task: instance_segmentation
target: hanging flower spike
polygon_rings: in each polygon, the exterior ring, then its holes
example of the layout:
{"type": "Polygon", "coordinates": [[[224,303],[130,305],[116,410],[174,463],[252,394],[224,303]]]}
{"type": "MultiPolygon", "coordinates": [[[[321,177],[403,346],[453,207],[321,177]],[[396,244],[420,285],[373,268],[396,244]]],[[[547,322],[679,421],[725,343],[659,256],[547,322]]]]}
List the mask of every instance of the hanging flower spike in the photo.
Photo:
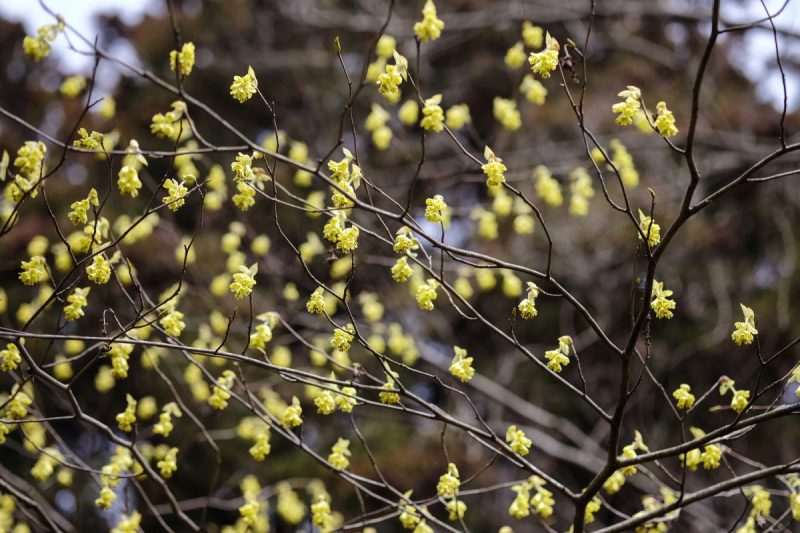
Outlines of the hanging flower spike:
{"type": "Polygon", "coordinates": [[[423,117],[419,125],[424,129],[429,131],[440,132],[444,129],[444,113],[441,106],[442,96],[440,93],[425,100],[422,111],[423,117]]]}
{"type": "Polygon", "coordinates": [[[659,101],[656,106],[657,112],[657,117],[655,121],[655,125],[660,135],[665,138],[671,137],[677,135],[679,131],[675,125],[675,118],[672,112],[667,107],[665,102],[659,101]]]}
{"type": "Polygon", "coordinates": [[[503,164],[502,159],[498,158],[490,148],[486,145],[484,152],[484,156],[487,161],[481,168],[487,177],[486,185],[491,189],[499,187],[506,181],[504,173],[508,168],[503,164]]]}
{"type": "Polygon", "coordinates": [[[455,354],[450,365],[449,370],[451,374],[459,379],[463,382],[468,382],[474,376],[475,372],[474,368],[472,367],[473,357],[467,357],[467,350],[455,345],[454,350],[455,354]]]}
{"type": "Polygon", "coordinates": [[[241,300],[248,296],[252,293],[253,288],[256,284],[255,276],[258,271],[258,264],[254,263],[248,267],[244,265],[239,265],[239,272],[233,274],[233,280],[229,288],[235,299],[241,300]]]}
{"type": "Polygon", "coordinates": [[[520,455],[524,456],[529,453],[532,442],[529,438],[526,437],[523,430],[518,429],[516,425],[512,425],[508,427],[506,435],[506,441],[514,452],[520,455]]]}
{"type": "Polygon", "coordinates": [[[234,76],[233,81],[230,87],[230,93],[232,97],[241,103],[243,103],[250,99],[257,91],[258,83],[255,73],[252,67],[248,65],[248,70],[246,76],[234,76]]]}
{"type": "Polygon", "coordinates": [[[425,5],[422,11],[423,17],[422,21],[415,23],[413,29],[416,36],[420,41],[424,42],[430,40],[435,40],[439,38],[445,25],[444,21],[437,17],[437,11],[435,6],[433,0],[427,0],[425,5]]]}
{"type": "Polygon", "coordinates": [[[638,211],[639,217],[639,225],[641,233],[637,232],[639,240],[643,240],[642,234],[646,236],[648,247],[652,249],[660,243],[661,236],[660,235],[660,225],[654,222],[650,216],[645,216],[641,209],[638,211]]]}
{"type": "Polygon", "coordinates": [[[653,281],[651,308],[656,312],[656,317],[660,319],[663,318],[669,319],[673,317],[672,310],[676,309],[676,302],[670,299],[674,291],[664,289],[663,283],[656,280],[653,281]]]}
{"type": "Polygon", "coordinates": [[[684,383],[680,385],[680,387],[673,392],[673,396],[677,402],[677,407],[680,409],[691,409],[695,402],[695,396],[691,393],[691,389],[690,385],[684,383]]]}
{"type": "Polygon", "coordinates": [[[429,222],[438,223],[443,223],[448,207],[442,195],[437,194],[434,197],[426,199],[425,203],[426,203],[425,217],[429,222]]]}
{"type": "Polygon", "coordinates": [[[640,89],[634,86],[627,86],[627,88],[617,94],[624,100],[621,102],[615,103],[612,107],[612,112],[618,115],[615,120],[616,124],[624,126],[632,125],[637,114],[640,110],[641,106],[641,93],[640,89]]]}
{"type": "Polygon", "coordinates": [[[173,72],[179,69],[180,74],[185,77],[191,73],[195,62],[195,46],[191,41],[183,44],[180,52],[174,50],[170,52],[170,68],[173,72]]]}
{"type": "Polygon", "coordinates": [[[559,64],[558,55],[560,48],[558,41],[547,32],[545,40],[546,48],[540,52],[531,53],[528,58],[533,74],[538,74],[544,79],[549,78],[552,72],[556,70],[559,64]]]}
{"type": "Polygon", "coordinates": [[[538,286],[532,282],[527,282],[527,297],[518,304],[518,309],[522,318],[527,320],[535,317],[538,315],[538,311],[535,306],[536,300],[540,292],[538,286]]]}
{"type": "Polygon", "coordinates": [[[559,337],[559,348],[552,350],[545,351],[545,357],[548,361],[547,366],[552,371],[557,373],[561,372],[564,366],[568,365],[570,361],[568,357],[572,343],[571,337],[567,336],[559,337]]]}
{"type": "Polygon", "coordinates": [[[756,335],[758,335],[758,331],[755,327],[755,315],[752,309],[740,303],[740,304],[744,317],[744,322],[734,322],[735,329],[731,336],[733,341],[740,346],[744,344],[748,345],[752,343],[756,335]]]}

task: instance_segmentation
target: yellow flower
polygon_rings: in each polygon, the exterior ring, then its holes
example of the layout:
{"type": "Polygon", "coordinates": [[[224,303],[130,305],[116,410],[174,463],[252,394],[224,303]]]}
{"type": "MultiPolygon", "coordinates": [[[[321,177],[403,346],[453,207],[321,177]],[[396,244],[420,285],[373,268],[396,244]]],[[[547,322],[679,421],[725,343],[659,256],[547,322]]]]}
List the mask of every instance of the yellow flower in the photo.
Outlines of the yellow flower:
{"type": "Polygon", "coordinates": [[[731,336],[735,343],[740,346],[744,344],[748,345],[752,343],[756,335],[758,335],[758,331],[755,327],[755,315],[752,309],[742,304],[740,304],[744,317],[744,322],[734,322],[735,329],[731,336]]]}
{"type": "Polygon", "coordinates": [[[19,280],[25,285],[32,286],[45,281],[50,278],[49,277],[46,260],[42,255],[35,255],[28,261],[21,261],[21,271],[19,274],[19,280]]]}
{"type": "Polygon", "coordinates": [[[528,58],[533,74],[538,74],[544,79],[549,78],[552,72],[557,68],[559,63],[558,54],[560,46],[557,40],[551,36],[548,31],[546,35],[546,48],[540,52],[531,53],[528,58]]]}
{"type": "Polygon", "coordinates": [[[523,41],[519,41],[507,50],[504,60],[505,63],[509,68],[516,69],[520,67],[524,64],[526,57],[523,41]]]}
{"type": "Polygon", "coordinates": [[[86,86],[86,78],[79,75],[67,77],[62,83],[59,90],[62,95],[68,98],[73,98],[79,95],[83,91],[86,86]]]}
{"type": "Polygon", "coordinates": [[[241,103],[243,103],[248,100],[257,92],[258,82],[254,71],[251,66],[248,66],[248,70],[246,76],[235,76],[230,87],[230,93],[232,97],[241,103]]]}
{"type": "Polygon", "coordinates": [[[82,287],[76,287],[74,291],[67,298],[68,304],[64,308],[64,313],[65,317],[68,321],[77,319],[85,315],[84,314],[83,308],[88,304],[87,299],[91,287],[80,288],[82,287]]]}
{"type": "Polygon", "coordinates": [[[734,390],[730,405],[735,412],[740,413],[745,410],[749,401],[750,395],[750,391],[746,390],[734,390]]]}
{"type": "Polygon", "coordinates": [[[466,503],[460,500],[454,499],[447,502],[445,508],[448,512],[448,519],[451,521],[455,521],[464,518],[467,508],[466,503]]]}
{"type": "Polygon", "coordinates": [[[437,17],[437,12],[433,0],[427,0],[425,5],[422,11],[423,17],[422,21],[415,23],[413,29],[418,39],[423,42],[429,40],[435,40],[439,38],[445,25],[443,21],[437,17]]]}
{"type": "Polygon", "coordinates": [[[255,195],[256,193],[254,187],[247,183],[241,181],[236,184],[237,194],[233,195],[232,198],[234,205],[242,211],[246,211],[255,204],[255,195]]]}
{"type": "Polygon", "coordinates": [[[401,105],[398,111],[398,118],[405,126],[410,126],[416,123],[418,119],[419,110],[419,106],[416,100],[410,99],[401,105]]]}
{"type": "Polygon", "coordinates": [[[552,371],[557,373],[561,372],[564,366],[568,365],[570,361],[568,357],[572,343],[571,337],[567,336],[563,336],[559,338],[559,348],[552,350],[545,351],[545,357],[548,361],[547,366],[552,371]]]}
{"type": "Polygon", "coordinates": [[[563,197],[561,187],[558,181],[553,178],[549,170],[544,165],[537,165],[533,171],[533,175],[535,182],[535,188],[537,195],[545,201],[548,205],[555,206],[560,206],[563,202],[563,197]]]}
{"type": "Polygon", "coordinates": [[[5,350],[0,351],[0,371],[9,372],[16,369],[21,361],[20,353],[18,347],[14,344],[8,343],[5,350]]]}
{"type": "Polygon", "coordinates": [[[401,283],[407,281],[413,274],[413,270],[408,264],[407,258],[405,256],[398,259],[391,269],[391,273],[393,280],[401,283]]]}
{"type": "Polygon", "coordinates": [[[88,149],[91,150],[100,150],[103,145],[103,136],[100,132],[93,131],[90,133],[84,128],[80,128],[78,131],[79,138],[72,143],[75,147],[88,149]]]}
{"type": "Polygon", "coordinates": [[[186,325],[183,319],[185,315],[181,312],[174,309],[169,311],[159,320],[159,324],[163,327],[168,334],[177,337],[181,334],[186,325]]]}
{"type": "Polygon", "coordinates": [[[101,490],[99,496],[95,501],[95,505],[100,509],[106,510],[110,508],[113,503],[116,499],[116,493],[108,487],[104,486],[101,490]]]}
{"type": "Polygon", "coordinates": [[[437,288],[441,285],[433,278],[427,280],[427,282],[419,286],[415,295],[418,305],[422,310],[431,311],[434,309],[434,303],[437,298],[437,288]]]}
{"type": "Polygon", "coordinates": [[[524,431],[518,429],[514,424],[508,427],[506,435],[506,441],[514,452],[523,456],[528,454],[532,443],[530,439],[526,437],[524,431]]]}
{"type": "Polygon", "coordinates": [[[641,97],[641,93],[640,89],[634,86],[626,86],[628,87],[617,95],[625,99],[621,102],[615,103],[612,107],[612,112],[618,115],[614,121],[619,125],[628,126],[633,124],[635,118],[641,107],[640,101],[641,97]]]}
{"type": "Polygon", "coordinates": [[[665,318],[670,319],[673,315],[672,311],[676,306],[676,302],[668,298],[673,295],[673,291],[664,289],[663,283],[656,280],[653,281],[651,308],[656,312],[656,318],[665,318]]]}
{"type": "Polygon", "coordinates": [[[177,470],[177,454],[179,450],[175,447],[170,447],[162,459],[158,461],[156,465],[159,469],[162,476],[166,479],[171,478],[173,473],[177,470]]]}
{"type": "Polygon", "coordinates": [[[639,225],[641,233],[637,232],[639,240],[643,240],[642,235],[643,233],[647,238],[647,243],[649,248],[653,248],[659,244],[661,238],[660,233],[660,226],[654,222],[650,216],[646,216],[641,210],[638,211],[639,217],[639,225]]]}
{"type": "Polygon", "coordinates": [[[493,101],[493,114],[496,120],[502,124],[504,128],[514,132],[521,127],[521,116],[518,110],[516,102],[513,100],[499,97],[495,97],[493,101]]]}
{"type": "Polygon", "coordinates": [[[99,284],[104,284],[109,281],[111,274],[111,268],[109,260],[102,254],[99,254],[94,256],[91,264],[86,267],[86,271],[88,279],[93,282],[99,284]]]}
{"type": "Polygon", "coordinates": [[[348,351],[354,338],[355,330],[353,324],[348,323],[346,328],[335,328],[331,341],[331,345],[338,350],[343,351],[348,351]]]}
{"type": "Polygon", "coordinates": [[[136,421],[136,412],[137,402],[130,394],[126,395],[127,406],[125,410],[116,416],[116,420],[120,429],[127,432],[132,431],[133,425],[136,421]]]}
{"type": "Polygon", "coordinates": [[[395,387],[395,381],[391,376],[387,376],[387,380],[382,386],[383,391],[379,392],[379,400],[380,402],[388,405],[392,405],[400,403],[400,394],[394,391],[395,387]]]}
{"type": "Polygon", "coordinates": [[[524,21],[522,28],[522,36],[526,46],[532,49],[539,49],[544,43],[544,32],[543,28],[534,25],[529,21],[524,21]]]}
{"type": "Polygon", "coordinates": [[[442,223],[446,214],[448,207],[444,200],[443,196],[438,194],[433,197],[426,199],[426,204],[425,217],[429,222],[438,223],[442,223]]]}
{"type": "Polygon", "coordinates": [[[535,317],[538,315],[538,311],[535,306],[535,301],[539,294],[539,288],[534,282],[527,282],[527,297],[518,304],[518,309],[522,318],[527,320],[535,317]]]}
{"type": "Polygon", "coordinates": [[[449,462],[446,474],[441,475],[437,484],[437,494],[444,498],[454,498],[456,495],[460,487],[460,481],[459,472],[455,464],[449,462]]]}
{"type": "Polygon", "coordinates": [[[230,390],[234,384],[235,374],[232,370],[225,370],[217,379],[211,396],[209,397],[208,402],[211,407],[218,410],[222,410],[226,408],[231,395],[230,390]]]}
{"type": "Polygon", "coordinates": [[[487,163],[482,165],[482,169],[487,178],[487,185],[490,189],[493,188],[500,187],[506,180],[504,173],[508,168],[503,164],[502,159],[498,158],[490,148],[486,145],[484,153],[487,163]]]}
{"type": "Polygon", "coordinates": [[[350,441],[347,439],[339,438],[332,448],[331,454],[328,457],[328,461],[331,465],[340,470],[346,469],[350,465],[349,458],[352,455],[349,449],[350,441]]]}
{"type": "Polygon", "coordinates": [[[677,407],[680,409],[691,409],[695,402],[695,396],[691,393],[691,389],[690,385],[684,383],[680,385],[680,387],[673,392],[673,396],[677,401],[677,407]]]}
{"type": "Polygon", "coordinates": [[[295,396],[293,396],[291,405],[286,407],[281,417],[281,423],[285,428],[290,429],[299,426],[303,423],[302,416],[302,408],[299,399],[295,396]]]}
{"type": "Polygon", "coordinates": [[[470,110],[467,104],[456,104],[447,109],[445,115],[445,123],[447,127],[453,130],[458,130],[471,122],[470,110]]]}
{"type": "Polygon", "coordinates": [[[530,103],[541,106],[545,103],[545,99],[548,93],[548,92],[542,83],[537,80],[531,75],[527,74],[523,79],[519,87],[520,91],[530,103]]]}
{"type": "Polygon", "coordinates": [[[674,136],[678,134],[678,130],[675,124],[675,119],[673,113],[666,107],[666,103],[662,101],[659,101],[656,106],[657,112],[657,117],[655,121],[655,125],[660,135],[666,138],[674,136]]]}
{"type": "Polygon", "coordinates": [[[163,197],[162,201],[171,211],[176,211],[185,204],[185,197],[188,193],[188,189],[184,186],[183,182],[178,182],[170,178],[164,181],[163,187],[168,191],[168,195],[163,197]]]}
{"type": "Polygon", "coordinates": [[[403,81],[407,80],[408,60],[395,50],[391,53],[394,57],[395,65],[385,65],[385,71],[378,76],[376,83],[378,86],[379,93],[392,103],[399,101],[401,94],[399,88],[403,81]]]}
{"type": "Polygon", "coordinates": [[[181,76],[188,76],[192,71],[195,61],[195,46],[191,41],[183,44],[180,52],[174,50],[170,52],[170,69],[175,72],[177,67],[179,68],[181,76]]]}
{"type": "Polygon", "coordinates": [[[159,416],[159,420],[153,427],[153,433],[167,437],[168,437],[174,428],[172,417],[181,417],[182,413],[176,402],[169,402],[163,406],[159,416]]]}
{"type": "Polygon", "coordinates": [[[74,202],[70,206],[70,211],[68,215],[69,220],[74,224],[86,224],[88,220],[88,211],[91,206],[99,207],[99,199],[96,189],[91,188],[87,198],[74,202]]]}
{"type": "Polygon", "coordinates": [[[376,45],[376,54],[381,58],[387,59],[391,57],[396,47],[396,40],[394,37],[384,34],[379,39],[376,45]]]}
{"type": "Polygon", "coordinates": [[[254,263],[249,268],[243,265],[239,266],[239,272],[233,274],[233,280],[230,285],[230,289],[232,293],[237,300],[241,300],[251,294],[256,283],[255,276],[258,270],[258,264],[254,263]]]}
{"type": "Polygon", "coordinates": [[[119,170],[117,184],[121,194],[126,195],[126,194],[134,197],[138,196],[139,189],[141,189],[142,184],[138,176],[138,172],[136,168],[131,166],[124,166],[119,170]]]}
{"type": "Polygon", "coordinates": [[[472,367],[473,357],[467,357],[467,350],[455,345],[454,350],[455,354],[450,365],[449,370],[451,374],[459,379],[463,382],[467,382],[474,376],[475,372],[474,368],[472,367]]]}
{"type": "Polygon", "coordinates": [[[424,105],[422,111],[423,117],[420,122],[420,126],[424,129],[430,131],[439,132],[444,129],[444,113],[442,108],[440,105],[442,98],[442,94],[437,94],[424,101],[424,105]]]}

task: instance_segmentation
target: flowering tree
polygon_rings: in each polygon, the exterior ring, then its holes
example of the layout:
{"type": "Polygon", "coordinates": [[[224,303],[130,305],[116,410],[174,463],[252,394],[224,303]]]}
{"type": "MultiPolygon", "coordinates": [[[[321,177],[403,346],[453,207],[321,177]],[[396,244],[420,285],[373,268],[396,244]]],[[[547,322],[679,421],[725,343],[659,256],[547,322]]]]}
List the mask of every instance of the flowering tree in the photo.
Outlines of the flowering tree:
{"type": "Polygon", "coordinates": [[[237,53],[233,81],[203,76],[203,27],[170,1],[164,39],[174,39],[151,67],[121,58],[42,4],[54,20],[21,42],[32,73],[46,67],[54,47],[93,59],[92,72],[64,77],[57,96],[64,124],[55,128],[35,110],[4,102],[0,247],[5,265],[0,297],[1,529],[75,531],[81,529],[270,531],[312,527],[322,531],[391,528],[416,531],[657,531],[698,528],[782,531],[800,517],[800,468],[791,416],[799,412],[791,279],[754,285],[757,274],[738,238],[725,250],[703,255],[726,230],[726,209],[742,192],[774,188],[768,204],[791,268],[795,258],[792,223],[798,203],[787,182],[798,172],[780,43],[798,37],[775,26],[787,5],[739,25],[721,17],[719,0],[700,14],[682,13],[703,44],[689,55],[688,91],[669,91],[636,72],[611,91],[604,86],[621,78],[599,51],[615,35],[614,14],[587,0],[574,27],[568,18],[513,19],[513,38],[476,56],[474,71],[467,53],[440,69],[452,21],[456,47],[488,12],[461,13],[429,0],[414,7],[381,1],[356,15],[335,3],[283,6],[276,16],[313,22],[341,18],[341,27],[315,52],[330,69],[320,96],[285,105],[270,93],[290,83],[277,75],[262,76],[255,57],[237,53]],[[770,35],[784,96],[782,109],[763,108],[767,132],[745,150],[728,142],[716,148],[700,140],[720,131],[708,86],[722,45],[753,32],[770,35]],[[550,143],[536,129],[558,105],[562,144],[550,143]],[[99,87],[106,68],[121,76],[116,99],[99,87]],[[504,76],[498,86],[482,82],[480,57],[504,76]],[[210,85],[225,97],[211,102],[195,95],[210,85]],[[472,74],[472,85],[452,76],[472,74]]]}

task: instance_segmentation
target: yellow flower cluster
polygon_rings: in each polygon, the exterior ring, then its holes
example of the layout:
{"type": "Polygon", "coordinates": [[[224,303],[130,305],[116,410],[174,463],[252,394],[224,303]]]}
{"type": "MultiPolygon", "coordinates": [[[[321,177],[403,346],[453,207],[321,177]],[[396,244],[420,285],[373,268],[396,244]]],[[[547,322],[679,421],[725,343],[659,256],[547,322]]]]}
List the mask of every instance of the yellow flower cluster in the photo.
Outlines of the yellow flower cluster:
{"type": "Polygon", "coordinates": [[[752,343],[756,335],[758,335],[758,331],[755,327],[755,315],[752,309],[740,303],[744,318],[744,322],[735,322],[735,328],[731,336],[733,341],[740,346],[743,344],[748,345],[752,343]]]}
{"type": "Polygon", "coordinates": [[[544,104],[548,92],[544,85],[539,81],[535,79],[532,75],[528,74],[523,79],[519,87],[520,93],[523,94],[527,101],[533,104],[540,106],[544,104]]]}
{"type": "Polygon", "coordinates": [[[84,128],[80,128],[78,131],[79,138],[73,142],[73,146],[90,150],[100,150],[103,146],[103,134],[95,131],[89,132],[84,128]]]}
{"type": "Polygon", "coordinates": [[[434,197],[426,199],[425,217],[429,222],[438,223],[443,223],[446,216],[448,207],[442,195],[437,194],[434,197]]]}
{"type": "Polygon", "coordinates": [[[169,57],[170,63],[170,69],[175,72],[177,68],[182,76],[188,76],[192,71],[195,61],[195,45],[191,41],[183,44],[180,52],[176,50],[172,50],[169,57]]]}
{"type": "Polygon", "coordinates": [[[351,455],[349,448],[350,443],[349,439],[339,438],[332,448],[331,452],[328,457],[328,461],[331,465],[340,470],[346,469],[350,463],[349,458],[351,455]]]}
{"type": "MultiPolygon", "coordinates": [[[[184,115],[186,111],[186,104],[181,101],[176,101],[171,104],[172,110],[164,114],[160,113],[153,115],[151,122],[150,129],[153,134],[160,138],[167,138],[173,140],[177,140],[179,136],[188,135],[190,131],[188,124],[184,119],[184,115]]],[[[124,165],[130,165],[129,161],[124,161],[124,165]]]]}
{"type": "Polygon", "coordinates": [[[521,126],[521,115],[517,107],[517,103],[513,100],[504,98],[498,96],[493,99],[493,114],[495,119],[506,129],[512,131],[518,130],[521,126]]]}
{"type": "Polygon", "coordinates": [[[729,392],[732,392],[732,396],[730,404],[731,408],[737,413],[742,413],[747,408],[751,394],[749,390],[737,389],[735,387],[735,382],[729,378],[725,378],[720,382],[719,393],[723,396],[729,392]]]}
{"type": "Polygon", "coordinates": [[[595,195],[591,178],[585,168],[579,166],[570,173],[571,184],[570,189],[572,194],[569,207],[569,212],[576,216],[586,216],[588,213],[589,203],[589,199],[595,195]]]}
{"type": "Polygon", "coordinates": [[[290,429],[300,426],[303,422],[302,417],[302,408],[299,399],[295,396],[293,396],[291,405],[288,405],[283,412],[281,416],[281,423],[285,428],[290,429]]]}
{"type": "Polygon", "coordinates": [[[175,447],[170,447],[156,465],[160,472],[163,478],[167,479],[171,478],[173,473],[177,470],[177,454],[179,450],[175,447]]]}
{"type": "Polygon", "coordinates": [[[647,241],[648,247],[652,249],[659,244],[661,239],[660,230],[660,225],[654,222],[654,221],[651,217],[644,214],[641,209],[638,211],[639,217],[639,227],[641,231],[637,232],[639,240],[643,240],[643,235],[647,237],[647,241]]]}
{"type": "Polygon", "coordinates": [[[257,91],[258,87],[258,81],[252,67],[248,65],[248,72],[243,76],[234,76],[233,81],[230,87],[230,93],[232,97],[241,103],[243,103],[250,99],[257,91]]]}
{"type": "Polygon", "coordinates": [[[175,402],[169,402],[163,406],[157,423],[153,427],[153,433],[164,437],[168,437],[174,428],[174,425],[172,421],[172,417],[182,417],[182,412],[175,402]]]}
{"type": "Polygon", "coordinates": [[[164,181],[163,188],[167,190],[168,194],[162,198],[162,203],[167,205],[168,208],[172,211],[176,211],[185,204],[185,196],[189,193],[183,182],[178,182],[170,178],[169,178],[164,181]]]}
{"type": "Polygon", "coordinates": [[[539,52],[532,52],[529,56],[528,60],[534,75],[538,74],[544,79],[549,78],[552,72],[556,70],[559,64],[558,55],[560,48],[558,41],[547,32],[545,40],[545,49],[539,52]]]}
{"type": "Polygon", "coordinates": [[[440,476],[436,489],[439,496],[445,498],[455,498],[460,487],[460,478],[458,469],[454,463],[448,463],[447,472],[440,476]]]}
{"type": "Polygon", "coordinates": [[[665,102],[659,101],[656,106],[657,112],[657,116],[655,121],[655,125],[660,135],[666,138],[674,136],[678,134],[678,130],[675,124],[675,118],[672,112],[667,107],[665,102]]]}
{"type": "Polygon", "coordinates": [[[87,297],[92,287],[76,287],[74,291],[69,295],[67,297],[68,304],[64,308],[64,316],[69,321],[76,320],[84,315],[84,307],[88,304],[87,297]]]}
{"type": "Polygon", "coordinates": [[[445,125],[452,130],[459,130],[471,122],[471,114],[468,105],[463,103],[454,105],[448,108],[445,113],[445,125]]]}
{"type": "Polygon", "coordinates": [[[386,150],[389,146],[393,135],[391,129],[387,126],[390,116],[388,112],[377,103],[373,103],[369,114],[365,120],[365,128],[372,133],[372,144],[379,150],[386,150]]]}
{"type": "Polygon", "coordinates": [[[673,311],[676,307],[676,302],[670,299],[674,291],[670,290],[664,289],[664,284],[654,279],[653,284],[651,297],[652,299],[650,305],[655,312],[658,319],[664,318],[669,319],[673,317],[673,311]]]}
{"type": "Polygon", "coordinates": [[[429,98],[425,99],[422,111],[423,117],[420,122],[420,126],[427,131],[441,132],[444,128],[444,113],[441,106],[442,96],[441,94],[437,94],[429,98]]]}
{"type": "Polygon", "coordinates": [[[428,311],[432,311],[434,308],[434,303],[438,295],[437,290],[440,285],[435,279],[431,278],[427,280],[427,282],[422,284],[417,288],[415,296],[417,302],[420,309],[428,311]]]}
{"type": "Polygon", "coordinates": [[[549,350],[545,352],[545,357],[547,360],[547,367],[554,372],[559,373],[561,372],[564,366],[568,365],[570,361],[568,357],[573,344],[570,336],[562,336],[558,338],[559,345],[557,349],[549,350]]]}
{"type": "Polygon", "coordinates": [[[552,175],[549,169],[543,165],[539,165],[534,168],[532,175],[535,182],[535,189],[538,196],[547,204],[556,207],[562,205],[563,201],[563,197],[561,187],[559,183],[552,175]]]}
{"type": "Polygon", "coordinates": [[[85,89],[87,82],[85,77],[80,75],[66,77],[59,88],[60,93],[67,98],[72,98],[76,97],[85,89]]]}
{"type": "Polygon", "coordinates": [[[615,120],[616,124],[624,126],[632,125],[636,116],[639,112],[641,108],[641,93],[640,89],[634,86],[627,86],[626,89],[618,93],[619,97],[623,98],[623,101],[613,104],[612,108],[612,112],[618,115],[615,120]]]}
{"type": "Polygon", "coordinates": [[[394,49],[392,53],[394,58],[395,65],[385,65],[385,71],[378,76],[376,81],[379,93],[385,97],[391,103],[397,103],[401,97],[400,84],[408,79],[408,60],[394,49]]]}
{"type": "Polygon", "coordinates": [[[0,371],[9,372],[16,369],[21,361],[20,353],[18,347],[12,343],[7,343],[6,348],[0,352],[0,371]]]}
{"type": "Polygon", "coordinates": [[[527,296],[518,305],[518,309],[522,318],[527,320],[535,317],[538,315],[538,311],[535,306],[537,298],[540,292],[538,286],[532,282],[527,282],[527,296]]]}
{"type": "Polygon", "coordinates": [[[545,488],[545,481],[538,476],[533,475],[523,483],[512,486],[511,490],[517,494],[508,510],[509,514],[515,518],[520,519],[530,516],[531,508],[542,518],[549,518],[553,513],[553,507],[555,503],[552,492],[545,488]],[[530,491],[535,490],[535,494],[531,496],[530,491]]]}
{"type": "Polygon", "coordinates": [[[217,410],[222,410],[226,408],[231,395],[230,391],[233,386],[235,379],[235,373],[231,370],[225,370],[217,379],[211,395],[208,400],[208,404],[213,408],[217,410]]]}
{"type": "Polygon", "coordinates": [[[466,349],[454,345],[454,355],[449,368],[451,374],[459,379],[463,382],[467,382],[474,376],[475,372],[474,368],[472,367],[473,357],[468,357],[466,349]]]}
{"type": "Polygon", "coordinates": [[[445,25],[444,21],[437,17],[437,11],[433,0],[427,0],[425,5],[422,11],[423,17],[422,21],[415,23],[413,29],[416,36],[420,41],[424,42],[430,40],[435,40],[439,38],[445,25]]]}
{"type": "Polygon", "coordinates": [[[480,167],[487,177],[487,186],[491,189],[495,189],[501,186],[506,181],[505,172],[507,168],[503,163],[501,159],[495,155],[493,151],[486,145],[484,152],[484,156],[487,162],[480,167]]]}
{"type": "Polygon", "coordinates": [[[123,412],[116,415],[116,420],[120,429],[124,431],[129,432],[133,430],[133,425],[136,421],[136,415],[137,401],[128,393],[126,397],[127,404],[126,408],[123,412]]]}
{"type": "Polygon", "coordinates": [[[505,438],[514,453],[524,456],[529,453],[532,442],[529,438],[527,438],[523,430],[518,429],[516,425],[512,425],[508,427],[505,438]]]}
{"type": "Polygon", "coordinates": [[[397,259],[396,263],[390,269],[393,280],[402,283],[407,281],[413,274],[413,269],[408,264],[407,258],[405,256],[397,259]]]}
{"type": "Polygon", "coordinates": [[[91,206],[99,207],[99,199],[96,189],[91,188],[87,198],[73,202],[70,206],[70,211],[68,214],[68,218],[74,225],[86,224],[88,220],[88,211],[91,206]]]}
{"type": "Polygon", "coordinates": [[[46,260],[42,255],[35,255],[29,259],[31,260],[21,262],[21,271],[19,274],[19,279],[24,285],[31,286],[38,284],[47,280],[49,277],[46,260]]]}
{"type": "Polygon", "coordinates": [[[64,23],[60,19],[57,24],[44,25],[38,28],[36,37],[26,36],[23,41],[23,52],[28,56],[39,62],[51,54],[51,44],[60,32],[64,30],[64,23]]]}
{"type": "Polygon", "coordinates": [[[258,271],[258,263],[254,263],[249,267],[242,265],[239,266],[239,271],[233,274],[233,280],[231,283],[229,288],[235,299],[240,300],[245,298],[252,293],[253,288],[256,284],[255,276],[258,271]]]}
{"type": "Polygon", "coordinates": [[[677,402],[677,407],[680,409],[691,409],[695,402],[695,396],[691,393],[691,389],[690,385],[684,383],[680,385],[678,389],[673,392],[673,396],[677,402]]]}

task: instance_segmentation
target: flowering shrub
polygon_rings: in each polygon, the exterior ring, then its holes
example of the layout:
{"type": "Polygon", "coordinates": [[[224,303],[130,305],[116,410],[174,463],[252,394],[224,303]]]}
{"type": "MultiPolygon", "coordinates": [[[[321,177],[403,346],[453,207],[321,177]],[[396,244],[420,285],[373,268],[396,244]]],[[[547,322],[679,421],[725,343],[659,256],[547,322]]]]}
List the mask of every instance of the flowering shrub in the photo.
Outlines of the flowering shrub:
{"type": "MultiPolygon", "coordinates": [[[[445,1],[426,0],[413,9],[387,2],[368,45],[338,36],[314,52],[336,68],[324,88],[340,100],[320,99],[320,115],[294,124],[291,106],[272,96],[282,81],[265,58],[238,54],[227,78],[212,71],[203,33],[182,29],[184,18],[168,0],[172,45],[163,50],[153,71],[131,64],[59,17],[18,42],[32,78],[60,51],[96,58],[91,72],[69,73],[54,94],[70,127],[54,136],[25,118],[26,105],[2,105],[2,136],[12,129],[26,138],[15,144],[1,136],[0,253],[4,259],[0,303],[0,530],[70,530],[93,523],[118,532],[162,529],[183,531],[366,530],[385,526],[417,532],[467,530],[667,531],[698,523],[745,532],[783,528],[800,517],[800,467],[795,446],[788,452],[767,437],[791,429],[785,418],[800,411],[800,377],[789,325],[772,319],[771,301],[792,310],[788,286],[753,289],[754,272],[741,269],[732,287],[704,281],[691,240],[740,239],[703,216],[744,189],[797,174],[774,166],[797,163],[787,110],[776,118],[781,137],[767,150],[755,145],[736,170],[708,177],[698,130],[705,126],[703,96],[721,34],[765,30],[765,21],[726,27],[717,2],[701,19],[705,50],[693,60],[692,90],[681,98],[646,77],[610,88],[591,85],[591,72],[602,70],[591,31],[597,15],[593,1],[581,17],[588,27],[516,19],[500,49],[482,52],[504,74],[495,94],[457,90],[437,71],[435,58],[457,45],[466,19],[445,1]],[[561,106],[569,112],[570,148],[531,148],[542,117],[561,106]],[[97,81],[104,68],[117,69],[125,81],[159,89],[157,101],[140,106],[97,81]],[[643,142],[663,165],[638,164],[643,142]],[[713,508],[711,498],[734,493],[744,497],[713,508]],[[217,100],[208,103],[194,92],[211,85],[217,100]],[[320,125],[329,120],[337,133],[331,142],[320,125]],[[703,357],[703,373],[687,369],[703,357]],[[127,109],[138,123],[118,118],[127,109]]],[[[463,53],[457,69],[471,74],[471,54],[463,53]]],[[[792,224],[784,222],[784,241],[791,241],[792,224]]]]}

